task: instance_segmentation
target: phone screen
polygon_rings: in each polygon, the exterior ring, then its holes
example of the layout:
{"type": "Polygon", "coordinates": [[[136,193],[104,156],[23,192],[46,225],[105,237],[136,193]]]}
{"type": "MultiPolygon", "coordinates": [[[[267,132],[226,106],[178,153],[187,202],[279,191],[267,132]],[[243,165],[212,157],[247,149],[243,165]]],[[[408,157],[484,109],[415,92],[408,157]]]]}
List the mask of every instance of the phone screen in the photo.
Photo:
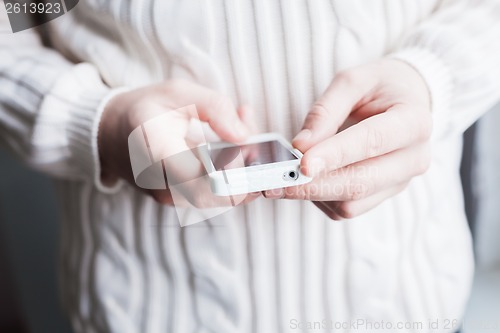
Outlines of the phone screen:
{"type": "Polygon", "coordinates": [[[238,145],[216,149],[210,149],[210,156],[215,168],[217,171],[256,165],[273,163],[299,159],[291,151],[277,140],[243,145],[238,145]]]}

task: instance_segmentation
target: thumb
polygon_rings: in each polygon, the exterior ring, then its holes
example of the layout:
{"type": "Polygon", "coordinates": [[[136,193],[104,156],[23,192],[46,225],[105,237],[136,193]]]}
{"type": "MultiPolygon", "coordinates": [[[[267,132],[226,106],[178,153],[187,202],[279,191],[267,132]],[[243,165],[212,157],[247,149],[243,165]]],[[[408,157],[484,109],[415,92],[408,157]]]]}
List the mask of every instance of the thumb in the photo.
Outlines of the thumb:
{"type": "Polygon", "coordinates": [[[334,79],[326,90],[312,106],[304,122],[302,129],[292,141],[293,146],[303,152],[307,151],[311,147],[331,136],[335,135],[350,114],[376,84],[375,79],[367,73],[360,72],[360,70],[351,70],[339,73],[334,79]]]}

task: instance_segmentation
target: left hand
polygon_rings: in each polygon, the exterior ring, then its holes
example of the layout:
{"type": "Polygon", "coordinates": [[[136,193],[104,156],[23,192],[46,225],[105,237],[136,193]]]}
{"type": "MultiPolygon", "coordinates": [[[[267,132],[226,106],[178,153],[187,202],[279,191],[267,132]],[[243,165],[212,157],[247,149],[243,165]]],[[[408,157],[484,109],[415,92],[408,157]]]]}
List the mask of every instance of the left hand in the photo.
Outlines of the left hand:
{"type": "MultiPolygon", "coordinates": [[[[242,106],[236,107],[229,98],[215,91],[186,80],[173,79],[143,87],[116,95],[107,103],[100,122],[98,145],[102,171],[102,181],[110,184],[120,178],[124,179],[144,193],[149,195],[160,204],[201,208],[213,208],[247,203],[255,199],[260,194],[253,194],[224,197],[217,196],[212,193],[208,177],[201,162],[197,156],[195,146],[205,142],[193,140],[192,133],[202,137],[199,125],[197,131],[190,131],[190,125],[195,121],[208,124],[215,134],[225,141],[236,143],[244,141],[255,128],[252,108],[242,106]],[[141,188],[135,180],[131,163],[131,154],[141,155],[140,148],[135,148],[132,152],[129,146],[130,134],[137,128],[142,128],[143,134],[147,139],[150,158],[154,161],[162,161],[164,177],[146,180],[152,187],[141,188]],[[161,189],[167,179],[170,187],[161,189]]],[[[234,163],[240,162],[236,158],[234,163]]]]}
{"type": "Polygon", "coordinates": [[[396,59],[384,59],[377,62],[342,72],[338,74],[324,93],[314,104],[305,121],[303,128],[293,141],[293,145],[304,153],[301,163],[301,169],[303,173],[314,178],[312,182],[304,185],[265,192],[266,197],[311,200],[332,219],[353,218],[373,208],[386,199],[402,191],[413,177],[422,174],[428,169],[430,162],[430,138],[432,130],[431,102],[428,88],[420,74],[409,65],[396,59]],[[345,129],[340,131],[340,127],[351,125],[345,129]]]}

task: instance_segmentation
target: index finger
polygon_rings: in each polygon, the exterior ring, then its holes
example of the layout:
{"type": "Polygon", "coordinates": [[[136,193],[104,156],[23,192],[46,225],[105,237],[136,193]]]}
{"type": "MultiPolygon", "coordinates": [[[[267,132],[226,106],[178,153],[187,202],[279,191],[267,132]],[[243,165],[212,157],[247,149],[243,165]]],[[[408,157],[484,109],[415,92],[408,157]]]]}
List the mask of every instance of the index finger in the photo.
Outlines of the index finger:
{"type": "Polygon", "coordinates": [[[301,162],[301,170],[305,175],[313,177],[324,171],[335,170],[350,164],[378,156],[427,140],[430,136],[432,129],[432,117],[428,110],[402,104],[398,104],[383,113],[375,115],[360,122],[310,148],[304,155],[301,162]]]}
{"type": "Polygon", "coordinates": [[[378,80],[372,75],[367,75],[354,70],[349,70],[336,75],[334,79],[320,98],[314,103],[305,120],[302,129],[292,141],[293,146],[303,152],[305,152],[318,143],[335,134],[345,121],[354,108],[365,98],[376,84],[378,80]]]}
{"type": "Polygon", "coordinates": [[[224,95],[189,81],[174,81],[167,90],[178,105],[184,105],[195,104],[196,108],[189,109],[191,117],[208,123],[217,135],[223,140],[233,142],[239,142],[245,140],[250,133],[249,126],[241,119],[236,108],[230,98],[224,95]]]}

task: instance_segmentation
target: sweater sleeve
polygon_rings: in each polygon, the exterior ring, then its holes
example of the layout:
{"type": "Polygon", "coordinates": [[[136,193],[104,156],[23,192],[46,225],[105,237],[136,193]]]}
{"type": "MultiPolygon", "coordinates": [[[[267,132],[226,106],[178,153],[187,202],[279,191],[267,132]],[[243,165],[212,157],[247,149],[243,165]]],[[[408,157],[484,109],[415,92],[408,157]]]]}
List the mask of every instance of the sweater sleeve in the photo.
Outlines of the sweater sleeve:
{"type": "Polygon", "coordinates": [[[430,92],[434,117],[434,139],[460,134],[498,101],[500,97],[500,0],[443,0],[430,17],[421,23],[403,39],[402,43],[391,56],[406,62],[416,69],[422,76],[426,82],[430,92]]]}
{"type": "Polygon", "coordinates": [[[95,67],[87,63],[73,64],[57,52],[43,46],[37,33],[32,29],[17,33],[11,32],[4,6],[0,6],[0,144],[31,166],[54,177],[94,182],[98,189],[105,192],[114,192],[118,186],[106,187],[100,182],[100,170],[97,143],[97,132],[101,113],[106,102],[120,90],[110,88],[103,83],[95,67]]]}

